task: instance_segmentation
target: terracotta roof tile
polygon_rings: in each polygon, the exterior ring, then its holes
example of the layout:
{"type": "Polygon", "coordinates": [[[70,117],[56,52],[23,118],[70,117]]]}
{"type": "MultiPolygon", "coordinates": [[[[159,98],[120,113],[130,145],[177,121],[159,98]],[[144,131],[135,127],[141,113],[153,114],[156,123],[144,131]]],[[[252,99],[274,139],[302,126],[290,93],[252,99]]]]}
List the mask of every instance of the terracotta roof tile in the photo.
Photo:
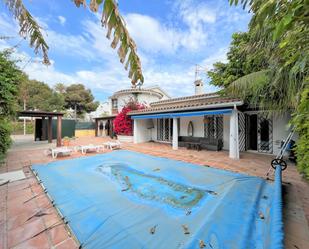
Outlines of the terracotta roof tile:
{"type": "Polygon", "coordinates": [[[212,105],[228,103],[232,103],[239,102],[240,105],[242,102],[240,99],[228,97],[223,97],[215,93],[210,94],[204,94],[172,99],[155,102],[150,104],[150,107],[145,109],[130,112],[130,114],[140,114],[151,113],[171,111],[179,111],[197,109],[201,109],[205,108],[206,109],[211,107],[214,108],[212,105]]]}

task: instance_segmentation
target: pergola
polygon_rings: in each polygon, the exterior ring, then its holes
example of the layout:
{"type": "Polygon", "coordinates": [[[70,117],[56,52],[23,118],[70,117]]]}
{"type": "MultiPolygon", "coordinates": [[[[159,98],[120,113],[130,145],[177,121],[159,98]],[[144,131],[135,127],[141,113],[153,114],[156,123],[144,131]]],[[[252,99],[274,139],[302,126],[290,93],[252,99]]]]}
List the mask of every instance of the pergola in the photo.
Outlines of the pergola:
{"type": "Polygon", "coordinates": [[[52,143],[52,119],[53,117],[57,117],[57,147],[61,147],[61,143],[62,135],[61,137],[62,129],[62,121],[63,113],[58,112],[54,112],[36,111],[29,111],[25,110],[25,111],[18,112],[18,116],[21,117],[38,117],[43,119],[48,118],[48,143],[52,143]]]}
{"type": "MultiPolygon", "coordinates": [[[[99,124],[100,121],[108,121],[108,119],[111,123],[111,126],[114,119],[115,119],[116,115],[109,115],[107,116],[98,117],[94,118],[95,120],[95,136],[98,136],[99,124]]],[[[111,133],[112,131],[112,125],[111,127],[111,133]]]]}

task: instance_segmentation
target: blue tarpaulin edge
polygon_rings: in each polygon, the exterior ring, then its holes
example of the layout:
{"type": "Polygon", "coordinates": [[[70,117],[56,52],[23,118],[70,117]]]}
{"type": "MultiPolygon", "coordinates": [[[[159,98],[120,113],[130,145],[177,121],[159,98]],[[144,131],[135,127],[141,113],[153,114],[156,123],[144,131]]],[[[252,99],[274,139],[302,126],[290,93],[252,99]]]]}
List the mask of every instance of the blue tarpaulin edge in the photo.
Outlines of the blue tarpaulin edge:
{"type": "Polygon", "coordinates": [[[283,206],[282,199],[282,171],[281,166],[278,165],[276,168],[275,173],[274,193],[273,198],[273,202],[271,207],[270,234],[270,249],[283,249],[284,247],[283,243],[284,239],[283,225],[282,212],[282,204],[283,206]]]}
{"type": "Polygon", "coordinates": [[[214,110],[202,111],[188,112],[170,113],[151,114],[143,115],[134,115],[130,117],[133,119],[138,119],[163,118],[167,118],[184,117],[199,116],[210,115],[229,114],[232,112],[232,109],[221,109],[219,110],[214,110]]]}

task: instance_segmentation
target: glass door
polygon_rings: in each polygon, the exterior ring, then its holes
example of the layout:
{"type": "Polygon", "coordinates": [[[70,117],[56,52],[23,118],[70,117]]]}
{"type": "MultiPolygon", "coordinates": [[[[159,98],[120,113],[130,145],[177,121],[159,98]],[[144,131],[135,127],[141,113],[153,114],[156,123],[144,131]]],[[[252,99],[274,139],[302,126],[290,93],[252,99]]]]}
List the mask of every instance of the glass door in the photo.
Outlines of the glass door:
{"type": "Polygon", "coordinates": [[[165,119],[157,119],[157,140],[159,141],[166,142],[170,142],[172,141],[173,127],[173,119],[168,119],[169,118],[165,119]]]}
{"type": "Polygon", "coordinates": [[[273,145],[272,130],[273,128],[271,119],[263,116],[264,115],[258,115],[258,150],[259,152],[268,153],[272,153],[273,151],[273,145]]]}

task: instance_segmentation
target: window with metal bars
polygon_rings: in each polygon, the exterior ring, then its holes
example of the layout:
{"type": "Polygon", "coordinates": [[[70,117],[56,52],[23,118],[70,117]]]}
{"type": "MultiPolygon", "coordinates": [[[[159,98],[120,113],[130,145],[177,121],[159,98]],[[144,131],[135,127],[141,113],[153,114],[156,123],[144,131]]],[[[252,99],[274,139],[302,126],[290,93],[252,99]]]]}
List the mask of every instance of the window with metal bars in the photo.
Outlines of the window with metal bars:
{"type": "Polygon", "coordinates": [[[205,116],[204,119],[204,136],[205,138],[218,139],[223,139],[223,116],[221,115],[214,115],[212,116],[205,116]]]}

